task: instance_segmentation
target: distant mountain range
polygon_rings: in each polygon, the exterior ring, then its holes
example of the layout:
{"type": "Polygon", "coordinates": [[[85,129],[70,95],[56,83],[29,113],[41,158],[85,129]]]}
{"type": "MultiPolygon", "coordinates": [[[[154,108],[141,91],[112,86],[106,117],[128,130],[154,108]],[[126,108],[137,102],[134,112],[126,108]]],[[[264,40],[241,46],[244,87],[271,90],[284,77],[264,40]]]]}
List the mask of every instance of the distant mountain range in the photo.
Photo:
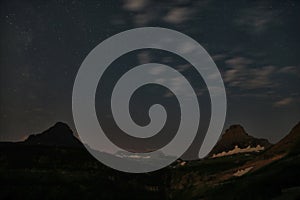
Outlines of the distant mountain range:
{"type": "MultiPolygon", "coordinates": [[[[246,133],[244,129],[241,125],[232,125],[225,132],[210,153],[208,157],[217,157],[229,155],[246,152],[259,151],[264,150],[270,147],[272,145],[265,139],[258,139],[251,136],[246,133]]],[[[81,147],[83,146],[79,139],[75,137],[72,131],[68,125],[62,122],[57,122],[56,124],[48,129],[41,133],[31,135],[22,143],[26,144],[33,145],[60,146],[71,147],[81,147]]],[[[116,155],[120,157],[119,152],[116,155]]]]}
{"type": "MultiPolygon", "coordinates": [[[[228,128],[208,155],[208,157],[219,157],[241,153],[245,153],[256,152],[267,150],[268,154],[276,154],[289,151],[293,151],[298,150],[293,147],[299,145],[300,141],[299,130],[299,122],[288,135],[275,145],[270,144],[267,139],[259,139],[249,135],[241,125],[233,125],[228,128]]],[[[48,129],[41,133],[31,135],[22,143],[30,145],[62,146],[69,147],[81,147],[83,146],[79,139],[75,137],[72,131],[68,125],[62,122],[57,122],[56,124],[48,129]]],[[[120,157],[122,152],[118,152],[116,155],[120,157]]]]}

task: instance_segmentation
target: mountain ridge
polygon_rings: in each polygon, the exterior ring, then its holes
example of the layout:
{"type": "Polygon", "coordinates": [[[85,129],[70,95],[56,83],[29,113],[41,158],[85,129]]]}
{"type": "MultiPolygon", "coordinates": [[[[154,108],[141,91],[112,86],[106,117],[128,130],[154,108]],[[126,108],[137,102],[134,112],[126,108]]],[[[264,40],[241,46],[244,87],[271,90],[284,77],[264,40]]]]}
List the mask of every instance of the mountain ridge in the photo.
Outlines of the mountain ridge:
{"type": "MultiPolygon", "coordinates": [[[[266,150],[266,154],[273,154],[286,153],[292,151],[300,151],[294,146],[299,146],[300,142],[300,122],[298,122],[296,126],[294,126],[288,134],[277,143],[273,145],[266,139],[256,138],[248,134],[242,126],[238,124],[231,125],[222,135],[212,150],[208,155],[208,157],[212,157],[214,155],[226,152],[234,151],[236,149],[250,149],[257,147],[264,147],[258,150],[266,150]]],[[[58,122],[46,130],[40,133],[30,135],[21,143],[31,145],[63,146],[72,147],[83,147],[83,145],[79,139],[74,136],[73,132],[67,124],[62,122],[58,122]]]]}
{"type": "Polygon", "coordinates": [[[269,149],[268,150],[266,153],[267,155],[282,154],[291,154],[300,153],[300,120],[289,132],[289,133],[278,142],[269,149]]]}

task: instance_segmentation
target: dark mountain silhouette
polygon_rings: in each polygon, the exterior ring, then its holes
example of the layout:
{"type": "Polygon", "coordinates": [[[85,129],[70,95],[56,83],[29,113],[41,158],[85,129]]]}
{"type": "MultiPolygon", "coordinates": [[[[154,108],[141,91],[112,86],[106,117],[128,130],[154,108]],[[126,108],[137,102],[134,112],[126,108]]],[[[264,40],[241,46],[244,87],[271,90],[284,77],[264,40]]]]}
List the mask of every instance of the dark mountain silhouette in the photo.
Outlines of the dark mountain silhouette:
{"type": "Polygon", "coordinates": [[[51,127],[47,130],[41,133],[37,134],[30,135],[24,142],[25,144],[36,145],[61,146],[72,147],[81,147],[83,146],[81,142],[74,136],[72,131],[68,125],[64,123],[60,122],[58,122],[53,126],[51,127]]]}
{"type": "Polygon", "coordinates": [[[266,155],[291,154],[295,154],[300,153],[300,122],[297,123],[291,130],[288,135],[287,135],[282,139],[266,152],[266,155]]]}
{"type": "Polygon", "coordinates": [[[255,147],[259,146],[264,148],[265,149],[269,148],[271,145],[268,141],[267,139],[259,139],[249,135],[244,129],[241,125],[231,125],[225,132],[221,137],[221,138],[217,143],[208,156],[213,156],[211,155],[221,153],[223,152],[227,152],[236,148],[236,147],[240,148],[255,147]]]}

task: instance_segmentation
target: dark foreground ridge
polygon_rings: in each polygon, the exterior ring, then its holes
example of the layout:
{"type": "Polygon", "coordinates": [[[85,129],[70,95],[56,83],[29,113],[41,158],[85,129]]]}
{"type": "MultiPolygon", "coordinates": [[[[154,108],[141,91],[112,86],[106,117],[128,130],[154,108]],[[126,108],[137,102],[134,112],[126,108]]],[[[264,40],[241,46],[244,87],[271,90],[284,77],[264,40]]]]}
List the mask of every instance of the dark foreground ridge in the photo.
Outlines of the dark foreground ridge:
{"type": "MultiPolygon", "coordinates": [[[[300,169],[300,122],[293,128],[288,135],[276,144],[262,151],[253,153],[242,153],[213,158],[208,157],[202,160],[186,161],[179,160],[168,167],[155,172],[140,174],[132,174],[124,173],[108,168],[93,158],[82,146],[69,127],[63,123],[58,123],[49,129],[41,133],[30,136],[26,141],[18,143],[0,143],[0,199],[113,199],[163,199],[239,199],[243,200],[262,199],[300,199],[300,169]]],[[[241,126],[233,125],[225,132],[217,145],[230,148],[234,145],[244,146],[257,144],[264,145],[270,144],[265,140],[256,139],[246,133],[241,126]]]]}

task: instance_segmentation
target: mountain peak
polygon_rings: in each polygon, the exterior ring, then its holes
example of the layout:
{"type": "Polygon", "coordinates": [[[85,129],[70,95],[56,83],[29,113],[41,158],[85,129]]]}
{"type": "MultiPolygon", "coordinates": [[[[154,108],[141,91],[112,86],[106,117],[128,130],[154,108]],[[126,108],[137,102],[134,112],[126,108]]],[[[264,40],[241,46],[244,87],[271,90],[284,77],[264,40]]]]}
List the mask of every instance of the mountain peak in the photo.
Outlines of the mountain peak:
{"type": "Polygon", "coordinates": [[[24,143],[29,144],[40,145],[61,146],[82,146],[81,142],[74,136],[72,131],[69,126],[65,123],[61,122],[57,122],[51,127],[45,131],[41,133],[37,134],[33,134],[28,137],[24,142],[24,143]]]}
{"type": "Polygon", "coordinates": [[[244,130],[243,126],[239,124],[234,124],[230,126],[229,129],[237,129],[244,130]]]}
{"type": "Polygon", "coordinates": [[[259,139],[249,135],[241,125],[237,124],[230,126],[221,137],[221,138],[217,143],[210,153],[209,156],[213,156],[215,157],[219,154],[226,155],[238,153],[241,152],[260,151],[260,150],[265,149],[271,146],[271,144],[265,139],[259,139]],[[237,149],[241,150],[238,152],[237,149]]]}
{"type": "Polygon", "coordinates": [[[249,136],[246,132],[242,125],[238,124],[234,124],[236,125],[231,125],[225,132],[222,136],[222,137],[231,136],[249,136]]]}
{"type": "Polygon", "coordinates": [[[56,122],[53,127],[65,127],[69,128],[69,127],[66,123],[62,122],[56,122]]]}

